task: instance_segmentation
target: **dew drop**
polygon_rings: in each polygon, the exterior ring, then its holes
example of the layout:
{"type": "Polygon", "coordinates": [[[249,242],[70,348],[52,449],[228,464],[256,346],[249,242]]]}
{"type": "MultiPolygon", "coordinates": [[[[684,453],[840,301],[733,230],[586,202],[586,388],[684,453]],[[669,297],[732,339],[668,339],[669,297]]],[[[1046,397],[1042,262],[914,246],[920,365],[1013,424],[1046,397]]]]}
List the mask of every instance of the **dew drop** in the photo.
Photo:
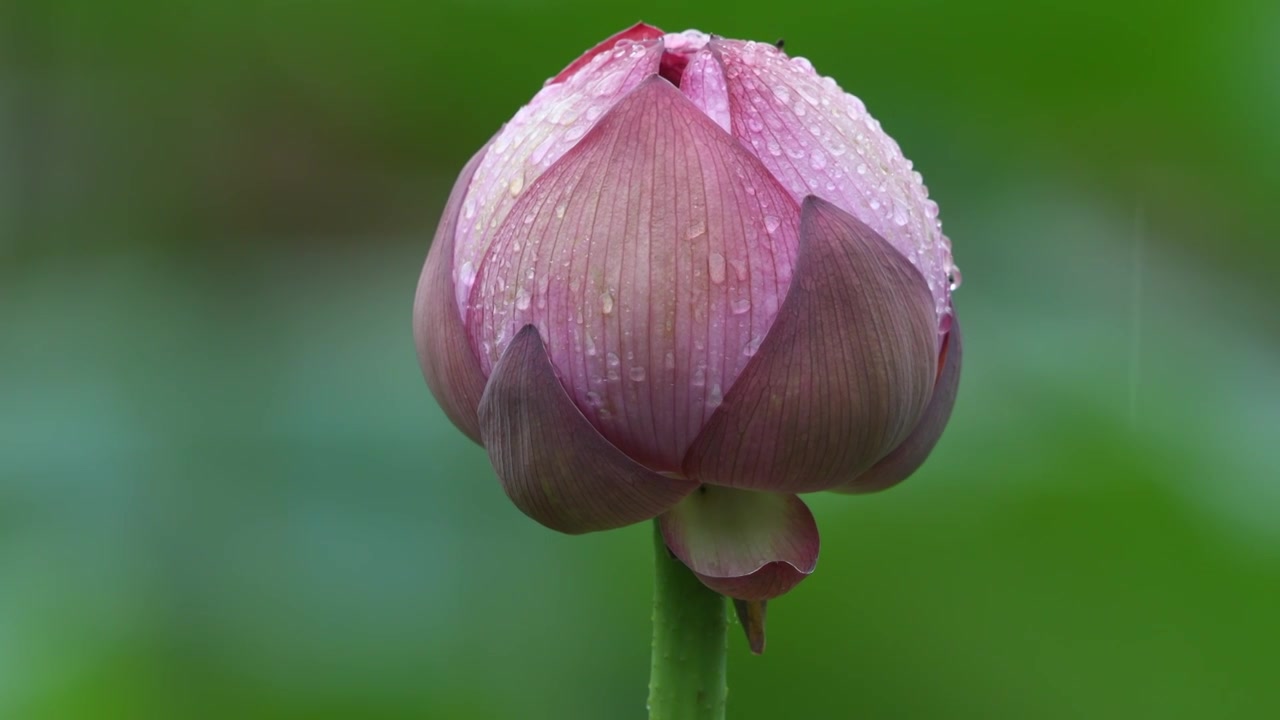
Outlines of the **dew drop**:
{"type": "Polygon", "coordinates": [[[962,275],[960,269],[957,267],[953,266],[949,274],[948,273],[949,284],[949,288],[952,292],[956,290],[961,286],[962,280],[962,275]]]}
{"type": "Polygon", "coordinates": [[[555,211],[555,215],[558,219],[562,219],[565,215],[566,210],[566,206],[564,204],[556,205],[555,211]]]}
{"type": "Polygon", "coordinates": [[[526,310],[530,307],[531,301],[531,295],[528,289],[522,286],[518,289],[515,301],[515,305],[518,310],[526,310]]]}
{"type": "Polygon", "coordinates": [[[726,277],[726,262],[724,256],[717,252],[712,252],[708,259],[708,270],[711,281],[716,284],[722,284],[726,277]]]}
{"type": "Polygon", "coordinates": [[[815,149],[811,151],[809,159],[810,161],[810,166],[815,170],[823,170],[827,165],[827,157],[821,150],[815,149]]]}
{"type": "Polygon", "coordinates": [[[934,200],[927,200],[924,204],[924,209],[925,215],[929,218],[936,218],[939,214],[939,206],[934,200]]]}
{"type": "Polygon", "coordinates": [[[670,370],[675,368],[675,355],[671,352],[667,352],[664,359],[664,364],[667,369],[670,370]]]}
{"type": "Polygon", "coordinates": [[[706,403],[709,408],[716,408],[722,403],[723,397],[721,387],[719,383],[716,383],[711,386],[707,396],[706,403]]]}
{"type": "Polygon", "coordinates": [[[607,316],[613,312],[614,306],[614,300],[611,292],[606,291],[600,295],[601,308],[602,314],[607,316]]]}
{"type": "Polygon", "coordinates": [[[471,261],[466,261],[459,267],[459,282],[465,287],[469,287],[474,283],[476,276],[476,269],[471,261]]]}
{"type": "Polygon", "coordinates": [[[691,384],[696,387],[700,387],[706,384],[706,369],[705,365],[699,365],[695,370],[691,379],[691,384]]]}
{"type": "Polygon", "coordinates": [[[902,227],[908,225],[909,217],[906,205],[899,200],[895,199],[892,204],[892,219],[895,225],[902,227]]]}
{"type": "Polygon", "coordinates": [[[642,366],[635,366],[630,369],[629,375],[632,381],[637,382],[643,382],[646,377],[646,369],[642,366]]]}
{"type": "Polygon", "coordinates": [[[585,335],[585,354],[590,357],[594,357],[597,353],[597,348],[592,333],[588,331],[585,335]]]}
{"type": "Polygon", "coordinates": [[[731,304],[731,310],[733,314],[740,315],[749,311],[751,307],[751,301],[747,298],[741,298],[733,301],[731,304]]]}
{"type": "Polygon", "coordinates": [[[776,231],[780,224],[780,220],[777,216],[771,215],[766,215],[764,218],[765,228],[768,233],[772,233],[776,231]]]}
{"type": "Polygon", "coordinates": [[[469,220],[475,217],[477,210],[477,205],[475,200],[473,197],[469,197],[464,204],[464,217],[469,220]]]}
{"type": "Polygon", "coordinates": [[[767,150],[771,155],[776,157],[781,155],[782,151],[781,147],[776,141],[770,140],[766,146],[767,150]]]}
{"type": "Polygon", "coordinates": [[[606,356],[606,362],[609,367],[618,367],[620,364],[620,359],[618,355],[614,352],[609,352],[606,356]]]}
{"type": "Polygon", "coordinates": [[[867,173],[868,169],[867,165],[864,163],[860,163],[856,166],[855,170],[858,175],[864,175],[867,173]]]}
{"type": "Polygon", "coordinates": [[[763,336],[759,335],[753,335],[748,343],[743,347],[743,354],[748,357],[754,356],[758,351],[763,341],[763,336]]]}
{"type": "Polygon", "coordinates": [[[523,189],[524,185],[524,176],[523,171],[517,171],[516,175],[511,179],[508,185],[508,189],[511,196],[515,197],[519,195],[523,189]]]}
{"type": "Polygon", "coordinates": [[[599,393],[592,391],[588,391],[585,396],[588,404],[594,407],[599,407],[602,403],[602,399],[599,393]]]}
{"type": "Polygon", "coordinates": [[[687,238],[690,240],[696,239],[706,233],[706,223],[702,220],[697,220],[688,228],[687,238]]]}

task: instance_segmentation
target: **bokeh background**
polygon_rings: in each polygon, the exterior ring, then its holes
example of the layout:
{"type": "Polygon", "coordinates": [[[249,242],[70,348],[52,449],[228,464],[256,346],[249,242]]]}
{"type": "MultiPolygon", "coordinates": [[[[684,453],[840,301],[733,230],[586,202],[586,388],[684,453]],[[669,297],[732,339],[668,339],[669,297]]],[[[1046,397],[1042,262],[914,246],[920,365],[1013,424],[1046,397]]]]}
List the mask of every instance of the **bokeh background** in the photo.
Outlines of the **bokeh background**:
{"type": "Polygon", "coordinates": [[[558,69],[601,38],[637,20],[770,41],[777,38],[861,96],[924,173],[966,278],[956,300],[967,332],[964,380],[948,433],[918,476],[881,496],[812,498],[825,541],[818,573],[771,607],[769,652],[753,658],[732,630],[731,718],[1280,718],[1280,251],[1275,222],[1280,174],[1280,5],[1273,2],[1062,2],[659,0],[627,6],[585,0],[279,1],[11,0],[0,5],[0,718],[65,720],[228,718],[644,718],[652,563],[647,526],[571,539],[541,529],[506,502],[482,452],[448,424],[421,381],[410,333],[411,298],[438,212],[463,161],[558,69]]]}

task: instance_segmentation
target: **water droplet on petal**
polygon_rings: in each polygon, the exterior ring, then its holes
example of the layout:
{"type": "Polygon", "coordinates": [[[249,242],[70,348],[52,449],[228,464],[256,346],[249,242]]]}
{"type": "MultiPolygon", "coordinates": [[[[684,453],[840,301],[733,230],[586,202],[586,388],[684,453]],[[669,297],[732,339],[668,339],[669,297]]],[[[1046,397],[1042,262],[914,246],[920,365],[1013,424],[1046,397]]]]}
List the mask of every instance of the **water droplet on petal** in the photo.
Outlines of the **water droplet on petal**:
{"type": "Polygon", "coordinates": [[[716,284],[724,283],[726,275],[726,262],[724,256],[717,252],[712,252],[708,259],[708,270],[711,281],[716,284]]]}
{"type": "Polygon", "coordinates": [[[613,312],[614,306],[614,300],[611,292],[606,291],[600,295],[600,298],[602,314],[607,316],[613,312]]]}
{"type": "Polygon", "coordinates": [[[515,305],[518,310],[526,310],[530,307],[531,299],[531,295],[529,291],[526,287],[522,286],[518,289],[515,301],[515,305]]]}
{"type": "Polygon", "coordinates": [[[555,215],[558,219],[562,219],[565,215],[566,210],[566,206],[563,204],[558,204],[555,209],[555,215]]]}
{"type": "Polygon", "coordinates": [[[665,367],[669,370],[675,368],[675,355],[671,352],[667,352],[664,359],[664,363],[665,367]]]}
{"type": "Polygon", "coordinates": [[[948,276],[949,282],[949,288],[952,292],[956,290],[961,286],[962,280],[962,275],[960,269],[957,267],[953,266],[948,276]]]}
{"type": "Polygon", "coordinates": [[[734,315],[740,315],[745,313],[750,310],[751,302],[749,298],[741,298],[731,302],[731,309],[734,315]]]}
{"type": "Polygon", "coordinates": [[[632,381],[637,382],[643,382],[646,377],[646,369],[642,366],[635,366],[630,369],[629,375],[632,381]]]}
{"type": "Polygon", "coordinates": [[[707,396],[706,403],[709,408],[715,408],[722,404],[723,398],[721,387],[719,383],[716,383],[711,386],[707,396]]]}
{"type": "Polygon", "coordinates": [[[515,197],[519,195],[523,189],[524,185],[524,176],[523,171],[517,171],[516,175],[511,179],[508,185],[508,189],[511,196],[515,197]]]}
{"type": "Polygon", "coordinates": [[[860,175],[865,175],[869,169],[865,163],[861,163],[856,166],[855,171],[860,175]]]}
{"type": "Polygon", "coordinates": [[[687,238],[691,240],[695,239],[706,233],[706,223],[702,220],[698,220],[691,224],[688,231],[687,238]]]}
{"type": "Polygon", "coordinates": [[[810,166],[815,170],[823,170],[827,165],[827,157],[821,150],[815,149],[810,152],[810,166]]]}
{"type": "Polygon", "coordinates": [[[695,370],[691,380],[691,384],[696,387],[700,387],[706,384],[706,366],[700,364],[695,370]]]}
{"type": "Polygon", "coordinates": [[[900,200],[894,199],[892,205],[892,217],[894,224],[901,227],[907,225],[909,218],[908,211],[904,203],[900,200]]]}
{"type": "Polygon", "coordinates": [[[743,355],[750,357],[755,355],[762,343],[764,338],[762,335],[753,335],[743,350],[743,355]]]}
{"type": "Polygon", "coordinates": [[[780,220],[778,217],[771,215],[766,215],[764,218],[765,228],[768,233],[772,233],[776,231],[780,224],[780,220]]]}

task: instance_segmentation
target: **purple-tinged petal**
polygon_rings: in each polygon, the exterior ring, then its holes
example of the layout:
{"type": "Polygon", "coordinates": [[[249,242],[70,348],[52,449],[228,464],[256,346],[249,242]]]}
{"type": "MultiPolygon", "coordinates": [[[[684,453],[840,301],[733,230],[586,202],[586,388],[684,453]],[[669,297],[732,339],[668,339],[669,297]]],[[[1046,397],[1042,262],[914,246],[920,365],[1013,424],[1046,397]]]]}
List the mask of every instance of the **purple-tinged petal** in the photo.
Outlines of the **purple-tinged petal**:
{"type": "Polygon", "coordinates": [[[457,305],[463,310],[477,273],[500,226],[519,199],[535,181],[573,147],[614,104],[657,71],[663,51],[661,39],[638,43],[624,42],[610,51],[599,53],[563,81],[546,86],[506,124],[496,137],[476,172],[464,202],[454,258],[457,305]]]}
{"type": "Polygon", "coordinates": [[[538,326],[567,392],[596,428],[631,457],[657,471],[678,471],[686,450],[767,334],[789,285],[799,234],[799,207],[751,155],[663,78],[653,76],[613,108],[561,161],[524,193],[498,232],[475,286],[464,320],[484,369],[492,366],[516,331],[528,323],[538,326]]]}
{"type": "Polygon", "coordinates": [[[762,601],[783,595],[816,569],[819,546],[817,526],[807,506],[796,496],[703,486],[658,519],[666,546],[709,587],[725,595],[739,600],[762,601]]]}
{"type": "Polygon", "coordinates": [[[474,173],[489,147],[487,143],[474,155],[461,172],[447,201],[424,265],[415,297],[413,323],[416,349],[426,382],[449,419],[474,442],[480,442],[477,408],[486,381],[471,346],[455,301],[451,269],[457,226],[464,196],[474,173]]]}
{"type": "Polygon", "coordinates": [[[929,401],[937,369],[937,338],[932,299],[920,274],[902,255],[863,223],[826,201],[810,196],[803,204],[799,259],[788,296],[763,344],[689,450],[684,465],[686,476],[701,482],[777,492],[799,492],[829,489],[854,479],[904,440],[915,426],[929,401]]]}
{"type": "Polygon", "coordinates": [[[731,127],[729,100],[724,70],[717,55],[709,49],[703,49],[695,54],[685,67],[679,87],[692,103],[724,130],[730,133],[731,127]]]}
{"type": "Polygon", "coordinates": [[[694,483],[657,474],[633,462],[600,435],[574,405],[561,386],[536,328],[528,325],[517,334],[493,370],[479,406],[480,429],[487,452],[506,493],[521,511],[548,528],[572,534],[617,528],[654,517],[668,510],[697,487],[694,483]]]}
{"type": "Polygon", "coordinates": [[[949,241],[942,235],[937,204],[930,200],[920,175],[859,99],[842,91],[833,79],[820,77],[806,59],[789,57],[771,44],[719,39],[711,42],[724,64],[728,81],[733,134],[752,149],[798,200],[811,193],[827,200],[864,222],[919,267],[934,297],[935,312],[939,321],[948,307],[949,289],[948,273],[953,270],[949,241]]]}
{"type": "Polygon", "coordinates": [[[614,49],[620,41],[641,42],[660,38],[665,34],[662,30],[641,22],[631,27],[617,33],[601,42],[578,58],[557,75],[549,80],[544,84],[549,85],[563,82],[587,65],[597,56],[614,49]]]}
{"type": "Polygon", "coordinates": [[[870,469],[848,484],[835,488],[836,492],[867,493],[885,489],[909,477],[923,464],[941,436],[950,417],[957,393],[961,369],[962,339],[958,320],[953,316],[950,330],[943,343],[939,364],[940,370],[932,396],[923,416],[907,439],[870,469]]]}

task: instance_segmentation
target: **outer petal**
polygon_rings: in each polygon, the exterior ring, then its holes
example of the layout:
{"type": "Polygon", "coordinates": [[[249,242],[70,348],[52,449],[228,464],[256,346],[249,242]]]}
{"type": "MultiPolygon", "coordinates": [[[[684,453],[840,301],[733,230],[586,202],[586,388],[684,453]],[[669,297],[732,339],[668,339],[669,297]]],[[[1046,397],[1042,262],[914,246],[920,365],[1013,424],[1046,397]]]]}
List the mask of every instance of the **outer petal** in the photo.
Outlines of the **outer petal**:
{"type": "Polygon", "coordinates": [[[631,27],[617,33],[601,42],[578,58],[553,78],[547,81],[547,85],[563,82],[587,65],[597,56],[614,49],[620,41],[626,40],[634,42],[640,42],[657,39],[664,35],[664,31],[641,22],[631,27]]]}
{"type": "Polygon", "coordinates": [[[471,158],[460,174],[447,202],[421,274],[415,297],[413,322],[416,349],[427,384],[450,420],[473,441],[480,442],[477,408],[486,381],[469,342],[455,301],[451,269],[457,225],[464,195],[476,170],[493,140],[471,158]]]}
{"type": "Polygon", "coordinates": [[[465,200],[454,259],[457,304],[463,308],[483,259],[500,226],[524,192],[549,168],[582,138],[606,111],[658,69],[664,46],[659,39],[642,43],[625,42],[610,51],[596,54],[563,81],[545,86],[499,133],[477,171],[465,200]]]}
{"type": "Polygon", "coordinates": [[[522,512],[553,530],[574,534],[625,526],[664,513],[697,487],[695,483],[661,476],[633,462],[603,438],[573,405],[556,376],[536,328],[528,325],[516,335],[492,373],[479,407],[480,427],[486,449],[507,494],[522,512]]]}
{"type": "Polygon", "coordinates": [[[951,328],[943,344],[939,365],[940,371],[932,396],[923,416],[907,439],[868,471],[859,476],[851,483],[835,488],[837,492],[864,493],[885,489],[909,477],[923,464],[941,436],[952,412],[960,379],[962,348],[961,332],[958,321],[953,316],[951,328]]]}
{"type": "Polygon", "coordinates": [[[815,570],[819,548],[818,530],[811,513],[802,501],[794,495],[782,495],[704,486],[659,519],[667,547],[709,587],[730,597],[750,601],[762,601],[784,594],[815,570]]]}
{"type": "Polygon", "coordinates": [[[915,426],[929,400],[937,370],[932,299],[918,271],[870,228],[828,202],[809,196],[803,206],[800,251],[796,273],[784,304],[761,348],[689,451],[684,465],[688,478],[714,484],[787,493],[827,489],[852,480],[901,443],[915,426]]]}
{"type": "Polygon", "coordinates": [[[654,75],[611,110],[581,142],[523,195],[500,230],[483,265],[465,320],[483,367],[492,366],[515,331],[527,324],[537,324],[569,395],[604,436],[637,461],[661,472],[679,470],[684,453],[767,334],[789,283],[798,240],[799,209],[785,191],[748,152],[663,79],[654,75]]]}
{"type": "Polygon", "coordinates": [[[867,112],[861,100],[842,91],[833,79],[820,77],[806,59],[789,57],[770,44],[718,39],[711,43],[724,62],[728,79],[733,134],[749,145],[798,200],[809,194],[817,195],[857,217],[914,263],[923,274],[934,297],[935,309],[939,322],[948,305],[949,287],[948,273],[953,270],[949,241],[942,235],[936,203],[929,200],[921,178],[895,142],[867,112]]]}

